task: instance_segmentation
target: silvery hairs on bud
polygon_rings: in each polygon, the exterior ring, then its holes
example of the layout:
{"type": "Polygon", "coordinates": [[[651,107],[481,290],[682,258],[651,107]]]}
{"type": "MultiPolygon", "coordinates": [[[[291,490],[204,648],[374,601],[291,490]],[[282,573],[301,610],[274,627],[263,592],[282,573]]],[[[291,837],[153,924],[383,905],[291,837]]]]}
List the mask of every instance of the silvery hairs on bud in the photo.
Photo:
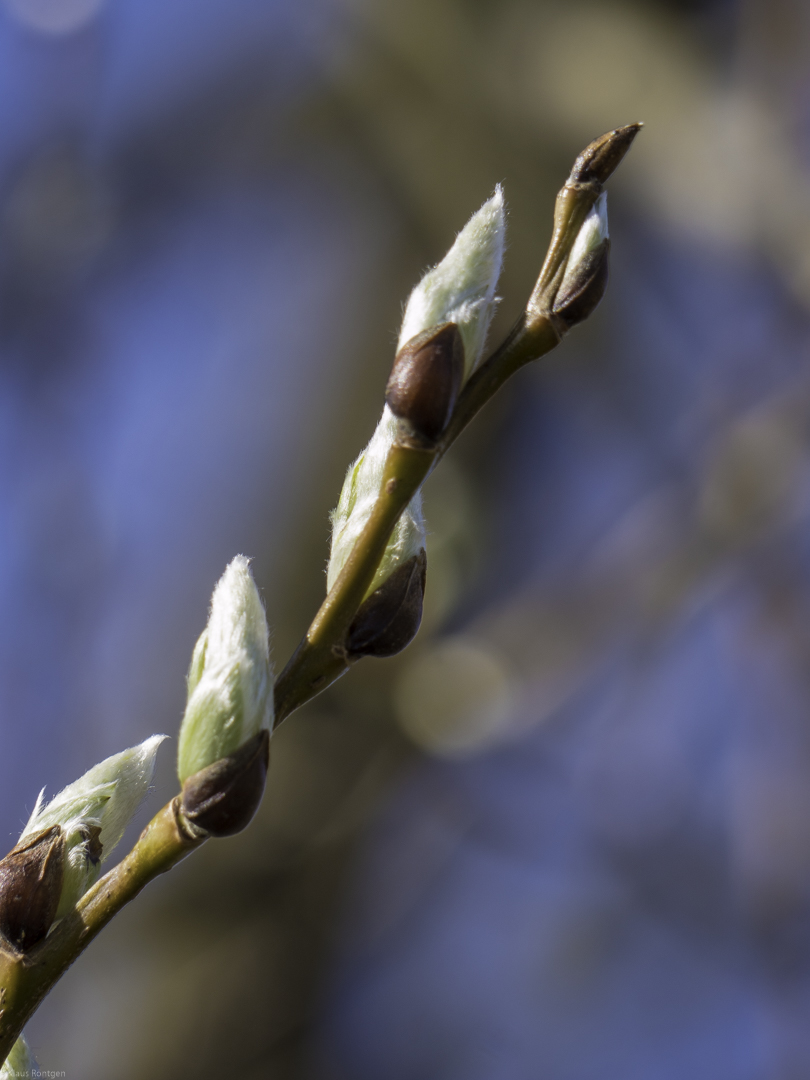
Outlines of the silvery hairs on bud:
{"type": "Polygon", "coordinates": [[[271,729],[273,718],[273,677],[269,653],[269,633],[264,609],[251,573],[248,559],[240,555],[232,560],[214,589],[208,623],[194,649],[187,681],[187,704],[180,731],[178,753],[178,773],[181,783],[200,770],[232,754],[261,731],[271,729]]]}
{"type": "Polygon", "coordinates": [[[153,777],[157,750],[166,736],[155,735],[136,746],[105,759],[59,793],[45,806],[42,791],[33,812],[20,838],[20,843],[55,825],[61,826],[65,840],[65,865],[61,898],[56,917],[61,918],[81,897],[99,876],[101,863],[109,857],[147,793],[153,777]]]}
{"type": "Polygon", "coordinates": [[[415,336],[437,325],[452,322],[458,325],[464,343],[465,357],[465,380],[473,372],[481,359],[490,323],[498,301],[495,294],[502,267],[505,238],[505,211],[502,187],[498,184],[493,195],[469,220],[442,261],[423,276],[406,303],[397,351],[415,336]]]}
{"type": "Polygon", "coordinates": [[[31,1078],[39,1076],[40,1071],[25,1037],[21,1035],[15,1043],[0,1070],[0,1080],[22,1080],[22,1078],[31,1078]]]}
{"type": "MultiPolygon", "coordinates": [[[[502,266],[505,232],[505,214],[503,193],[499,184],[492,196],[469,220],[442,261],[423,276],[406,303],[397,352],[416,336],[450,321],[458,326],[464,343],[466,379],[481,359],[490,322],[497,303],[496,290],[502,266]]],[[[400,431],[397,420],[387,405],[368,446],[348,469],[337,508],[332,513],[332,541],[327,577],[327,592],[332,588],[367,521],[379,494],[386,458],[400,431]]],[[[425,528],[422,512],[421,495],[418,491],[397,523],[367,596],[379,588],[395,569],[424,550],[425,528]]]]}

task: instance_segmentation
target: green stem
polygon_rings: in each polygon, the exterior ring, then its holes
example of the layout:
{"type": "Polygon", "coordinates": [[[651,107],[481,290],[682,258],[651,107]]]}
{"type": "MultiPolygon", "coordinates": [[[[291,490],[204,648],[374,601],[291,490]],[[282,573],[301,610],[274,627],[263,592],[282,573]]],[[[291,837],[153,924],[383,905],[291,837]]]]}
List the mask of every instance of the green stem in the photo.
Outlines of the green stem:
{"type": "Polygon", "coordinates": [[[307,633],[277,681],[275,692],[275,723],[280,724],[293,711],[337,680],[351,666],[344,647],[344,636],[363,601],[396,522],[424,479],[475,415],[509,377],[523,365],[547,353],[559,343],[568,327],[553,314],[554,303],[573,245],[586,218],[603,189],[603,185],[625,155],[641,125],[635,124],[607,133],[589,145],[577,159],[571,174],[556,198],[552,238],[536,284],[523,315],[502,344],[472,376],[461,393],[449,425],[438,445],[429,451],[396,446],[391,450],[377,503],[350,556],[307,633]]]}
{"type": "Polygon", "coordinates": [[[178,818],[178,800],[172,800],[152,819],[127,857],[103,877],[85,895],[71,914],[65,917],[42,942],[26,953],[18,953],[8,947],[0,949],[0,1065],[4,1061],[31,1015],[61,976],[109,921],[155,877],[168,870],[204,841],[204,836],[193,837],[184,830],[178,818]]]}
{"type": "Polygon", "coordinates": [[[351,666],[343,645],[344,638],[373,580],[391,534],[400,516],[426,477],[436,458],[437,449],[417,448],[397,443],[391,449],[386,460],[380,491],[372,512],[337,579],[318,612],[305,637],[277,681],[275,691],[275,724],[279,724],[292,712],[339,678],[351,666]]]}
{"type": "Polygon", "coordinates": [[[436,459],[438,461],[480,410],[512,375],[523,366],[549,352],[561,342],[563,330],[557,329],[549,316],[537,315],[529,322],[524,314],[501,345],[484,363],[480,365],[463,388],[450,422],[441,440],[436,459]]]}

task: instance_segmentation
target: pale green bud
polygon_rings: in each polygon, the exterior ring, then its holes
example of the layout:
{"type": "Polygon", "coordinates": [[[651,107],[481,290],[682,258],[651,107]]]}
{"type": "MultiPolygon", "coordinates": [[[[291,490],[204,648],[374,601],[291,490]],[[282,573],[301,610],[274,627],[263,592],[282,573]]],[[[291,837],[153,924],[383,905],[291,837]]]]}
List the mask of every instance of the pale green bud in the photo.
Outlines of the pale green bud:
{"type": "Polygon", "coordinates": [[[157,750],[166,736],[155,735],[138,745],[102,761],[44,805],[42,793],[20,838],[21,842],[57,824],[61,827],[65,842],[64,880],[56,918],[60,918],[70,910],[100,875],[102,863],[109,857],[147,793],[153,777],[157,750]]]}
{"type": "Polygon", "coordinates": [[[588,317],[602,299],[608,281],[608,259],[610,246],[607,216],[607,195],[604,191],[597,199],[579,230],[571,249],[562,279],[553,301],[553,312],[563,324],[570,328],[588,317]]]}
{"type": "Polygon", "coordinates": [[[495,293],[502,266],[505,236],[505,212],[502,188],[498,184],[493,195],[472,217],[459,234],[444,259],[426,274],[412,292],[406,304],[397,351],[418,334],[440,324],[452,322],[458,325],[464,343],[465,361],[465,380],[473,372],[481,359],[490,322],[498,302],[495,293]]]}
{"type": "Polygon", "coordinates": [[[560,291],[565,292],[580,272],[583,261],[598,250],[609,237],[607,210],[607,192],[603,192],[596,201],[582,225],[572,247],[561,286],[560,291]]]}
{"type": "MultiPolygon", "coordinates": [[[[469,377],[481,358],[489,325],[497,303],[495,293],[503,259],[505,220],[503,193],[499,184],[492,197],[470,219],[443,260],[426,274],[412,292],[406,305],[397,349],[398,353],[417,336],[433,328],[449,323],[457,324],[464,346],[464,378],[469,377]]],[[[337,508],[332,512],[332,541],[327,576],[327,591],[331,590],[370,516],[379,495],[386,460],[390,449],[401,433],[399,422],[387,405],[370,443],[348,470],[337,508]]],[[[420,492],[417,492],[400,517],[366,596],[370,596],[400,567],[425,550],[425,531],[420,492]]]]}
{"type": "MultiPolygon", "coordinates": [[[[387,406],[367,448],[349,468],[337,507],[332,514],[332,543],[327,575],[327,591],[331,590],[356,541],[366,524],[379,494],[386,460],[390,449],[398,435],[398,421],[387,406]]],[[[417,492],[402,514],[393,532],[373,581],[366,595],[377,589],[396,567],[422,550],[425,543],[425,529],[421,501],[421,492],[417,492]]]]}
{"type": "Polygon", "coordinates": [[[17,1040],[8,1055],[0,1070],[0,1080],[31,1080],[41,1074],[25,1037],[21,1035],[17,1040]]]}
{"type": "Polygon", "coordinates": [[[181,783],[200,770],[232,754],[262,730],[271,730],[273,717],[273,678],[269,655],[269,634],[264,609],[250,571],[248,559],[241,555],[233,559],[214,590],[208,623],[194,650],[189,671],[187,704],[180,731],[178,753],[178,775],[181,783]]]}

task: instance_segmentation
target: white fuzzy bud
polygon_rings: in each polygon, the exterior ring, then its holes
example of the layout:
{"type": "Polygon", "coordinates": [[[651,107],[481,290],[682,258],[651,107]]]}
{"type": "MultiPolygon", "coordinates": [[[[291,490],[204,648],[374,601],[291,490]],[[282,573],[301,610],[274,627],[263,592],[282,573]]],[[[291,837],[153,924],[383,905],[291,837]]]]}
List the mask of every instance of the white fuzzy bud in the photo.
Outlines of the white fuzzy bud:
{"type": "Polygon", "coordinates": [[[70,910],[99,876],[102,863],[109,857],[147,793],[153,777],[157,750],[166,736],[155,735],[138,745],[102,761],[44,805],[42,792],[19,842],[36,835],[54,825],[61,826],[65,840],[65,860],[62,892],[56,917],[60,918],[70,910]]]}
{"type": "MultiPolygon", "coordinates": [[[[368,520],[380,492],[385,462],[398,433],[398,421],[387,406],[367,448],[349,468],[337,507],[332,514],[332,544],[327,576],[327,592],[331,589],[368,520]]],[[[417,492],[402,514],[393,532],[367,595],[376,590],[395,568],[424,548],[425,540],[425,529],[421,503],[421,493],[417,492]]]]}
{"type": "MultiPolygon", "coordinates": [[[[505,217],[503,193],[499,184],[492,196],[470,219],[443,260],[426,274],[412,292],[406,305],[396,352],[418,335],[442,324],[456,323],[464,343],[465,363],[464,378],[469,377],[481,358],[489,325],[497,303],[495,291],[501,270],[504,249],[505,217]]],[[[398,421],[387,405],[370,443],[348,470],[337,508],[332,513],[332,541],[327,576],[327,591],[331,590],[370,516],[379,495],[387,456],[399,433],[398,421]]],[[[367,594],[371,594],[402,564],[425,549],[425,531],[420,492],[417,492],[399,519],[367,594]]]]}
{"type": "Polygon", "coordinates": [[[603,192],[596,201],[582,225],[571,249],[564,276],[559,290],[559,294],[566,294],[574,287],[576,280],[589,256],[593,255],[609,238],[607,211],[607,192],[603,192]]]}
{"type": "Polygon", "coordinates": [[[426,274],[412,292],[406,305],[397,351],[418,334],[440,324],[452,322],[458,325],[465,346],[465,380],[473,372],[481,359],[490,322],[497,303],[495,292],[502,268],[505,234],[505,214],[502,188],[498,184],[493,195],[472,217],[459,234],[444,259],[426,274]]]}
{"type": "Polygon", "coordinates": [[[30,1080],[41,1075],[40,1070],[35,1060],[25,1037],[21,1035],[17,1040],[8,1055],[0,1070],[0,1080],[30,1080]]]}
{"type": "Polygon", "coordinates": [[[264,609],[250,571],[248,559],[240,555],[232,560],[214,590],[208,623],[194,650],[188,676],[188,699],[179,735],[178,772],[181,783],[196,772],[232,754],[262,730],[271,730],[273,718],[273,677],[269,655],[269,634],[264,609]]]}

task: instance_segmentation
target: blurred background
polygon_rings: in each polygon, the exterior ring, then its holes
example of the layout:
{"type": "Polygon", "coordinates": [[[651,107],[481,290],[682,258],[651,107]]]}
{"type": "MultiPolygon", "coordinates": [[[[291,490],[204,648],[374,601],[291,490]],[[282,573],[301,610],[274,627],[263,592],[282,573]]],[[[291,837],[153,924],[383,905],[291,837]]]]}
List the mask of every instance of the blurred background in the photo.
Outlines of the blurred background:
{"type": "MultiPolygon", "coordinates": [[[[282,667],[323,598],[329,518],[345,472],[377,422],[404,298],[497,183],[506,185],[510,242],[492,341],[504,335],[529,295],[549,239],[553,199],[579,149],[605,130],[640,119],[647,125],[610,187],[613,270],[608,296],[594,317],[493,401],[427,484],[429,583],[423,628],[413,645],[394,661],[365,661],[277,732],[266,803],[245,835],[209,844],[124,911],[58,986],[28,1028],[40,1065],[85,1080],[239,1077],[258,1080],[804,1080],[810,1075],[810,116],[810,7],[794,0],[0,0],[0,825],[11,848],[43,784],[51,795],[97,761],[158,731],[175,737],[184,704],[184,675],[215,582],[233,554],[252,555],[282,667]]],[[[155,790],[130,837],[175,790],[172,743],[161,751],[155,790]]]]}

